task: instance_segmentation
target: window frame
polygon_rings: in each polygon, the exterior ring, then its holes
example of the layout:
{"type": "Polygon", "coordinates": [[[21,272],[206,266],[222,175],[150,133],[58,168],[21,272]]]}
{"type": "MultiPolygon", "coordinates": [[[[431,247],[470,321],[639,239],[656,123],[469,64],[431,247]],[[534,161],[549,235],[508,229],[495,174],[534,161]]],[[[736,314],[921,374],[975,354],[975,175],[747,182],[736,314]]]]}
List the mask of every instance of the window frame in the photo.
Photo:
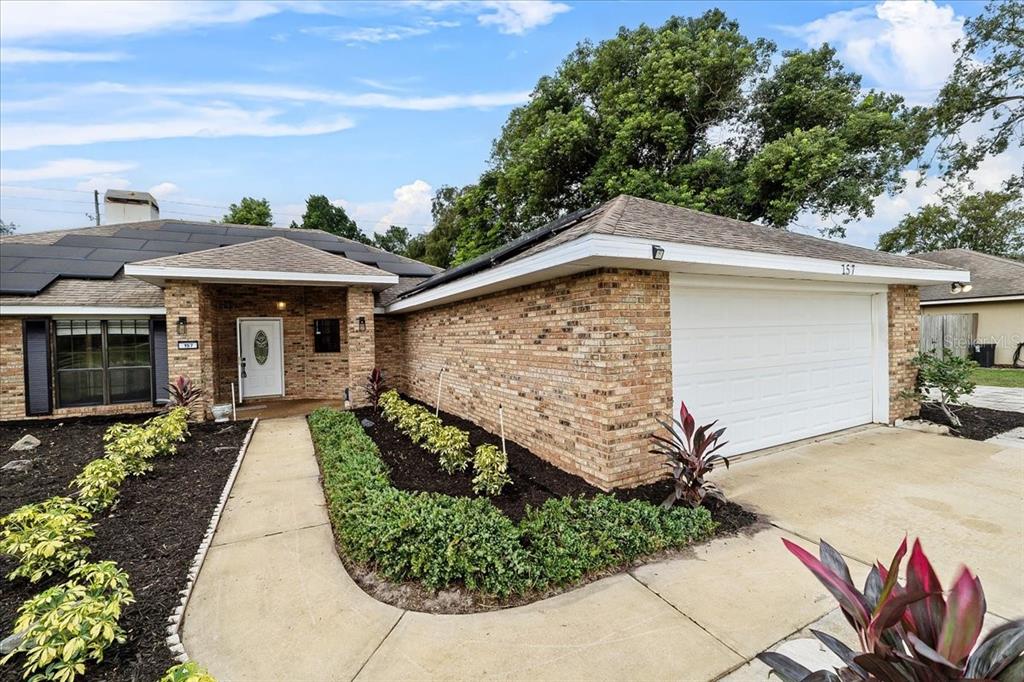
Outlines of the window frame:
{"type": "Polygon", "coordinates": [[[340,318],[319,318],[314,320],[313,327],[314,354],[320,354],[341,353],[343,349],[343,338],[340,318]],[[337,347],[329,349],[321,349],[318,344],[321,338],[330,338],[335,336],[337,343],[337,347]],[[335,334],[324,334],[319,331],[320,326],[325,323],[329,328],[333,327],[336,332],[335,334]]]}
{"type": "Polygon", "coordinates": [[[55,318],[51,325],[52,330],[51,377],[55,398],[54,405],[56,409],[72,409],[116,405],[128,405],[154,401],[154,364],[153,327],[152,318],[130,317],[108,319],[86,318],[55,318]],[[80,368],[60,369],[59,364],[59,350],[57,346],[57,330],[61,323],[72,323],[77,322],[100,322],[100,336],[101,366],[97,368],[80,368]],[[149,359],[145,365],[111,366],[109,354],[108,327],[111,321],[122,322],[131,320],[137,327],[143,322],[148,332],[149,359]],[[61,393],[61,372],[95,372],[100,371],[102,378],[102,396],[98,402],[79,403],[68,405],[64,403],[61,393]],[[143,369],[148,370],[149,388],[147,397],[138,399],[112,399],[110,369],[120,370],[143,369]]]}

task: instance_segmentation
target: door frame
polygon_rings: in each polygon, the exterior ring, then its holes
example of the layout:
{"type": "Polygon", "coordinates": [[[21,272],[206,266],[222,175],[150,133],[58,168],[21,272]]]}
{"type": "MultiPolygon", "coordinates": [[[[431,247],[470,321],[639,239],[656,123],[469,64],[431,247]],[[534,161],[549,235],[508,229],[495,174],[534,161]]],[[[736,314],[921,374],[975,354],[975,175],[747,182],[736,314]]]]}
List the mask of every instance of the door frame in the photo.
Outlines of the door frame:
{"type": "Polygon", "coordinates": [[[254,322],[275,321],[278,326],[278,333],[280,362],[281,390],[280,394],[271,394],[253,397],[285,397],[286,393],[285,380],[285,366],[283,335],[283,317],[238,317],[236,321],[236,363],[238,383],[238,404],[242,404],[244,400],[244,391],[242,377],[241,354],[241,322],[254,322]]]}

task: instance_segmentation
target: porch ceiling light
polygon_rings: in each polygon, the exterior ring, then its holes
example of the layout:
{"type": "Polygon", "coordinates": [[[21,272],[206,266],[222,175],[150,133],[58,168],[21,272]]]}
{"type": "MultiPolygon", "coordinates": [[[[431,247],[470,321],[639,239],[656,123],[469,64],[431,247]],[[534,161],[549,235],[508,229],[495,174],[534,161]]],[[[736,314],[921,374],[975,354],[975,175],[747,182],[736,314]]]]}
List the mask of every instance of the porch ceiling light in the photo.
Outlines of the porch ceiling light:
{"type": "Polygon", "coordinates": [[[186,316],[181,316],[177,318],[176,326],[176,330],[178,335],[182,336],[186,335],[187,331],[187,327],[188,321],[186,316]]]}
{"type": "Polygon", "coordinates": [[[665,252],[664,248],[658,245],[652,245],[652,257],[656,260],[662,260],[665,252]]]}
{"type": "Polygon", "coordinates": [[[953,282],[950,286],[951,293],[955,294],[964,293],[970,292],[974,287],[969,283],[953,282]]]}

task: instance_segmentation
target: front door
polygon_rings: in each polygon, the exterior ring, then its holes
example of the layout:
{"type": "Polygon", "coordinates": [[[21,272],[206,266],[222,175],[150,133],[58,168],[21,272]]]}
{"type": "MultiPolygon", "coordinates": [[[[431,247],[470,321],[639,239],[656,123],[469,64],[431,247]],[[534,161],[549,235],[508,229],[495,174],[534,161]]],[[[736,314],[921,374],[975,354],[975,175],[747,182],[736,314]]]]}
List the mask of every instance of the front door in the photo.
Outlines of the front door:
{"type": "Polygon", "coordinates": [[[281,320],[276,318],[250,318],[238,320],[238,354],[240,385],[240,399],[268,396],[280,396],[284,394],[283,375],[283,345],[281,320]]]}

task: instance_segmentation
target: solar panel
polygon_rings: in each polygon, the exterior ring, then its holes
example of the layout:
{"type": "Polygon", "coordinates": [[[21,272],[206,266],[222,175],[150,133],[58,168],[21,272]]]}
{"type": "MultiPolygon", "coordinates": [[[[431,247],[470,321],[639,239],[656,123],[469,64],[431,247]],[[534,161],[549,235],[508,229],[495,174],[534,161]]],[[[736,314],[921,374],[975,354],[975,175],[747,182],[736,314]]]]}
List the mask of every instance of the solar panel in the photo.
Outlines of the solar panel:
{"type": "Polygon", "coordinates": [[[6,272],[14,270],[15,267],[25,259],[21,257],[5,256],[0,256],[0,271],[6,272]]]}
{"type": "Polygon", "coordinates": [[[379,259],[377,254],[368,251],[362,252],[355,252],[348,250],[342,254],[347,258],[354,261],[375,266],[379,259]]]}
{"type": "Polygon", "coordinates": [[[159,236],[162,239],[173,241],[185,241],[189,239],[189,235],[185,234],[169,232],[164,234],[163,231],[151,230],[144,230],[132,228],[122,228],[115,235],[119,237],[135,237],[133,238],[148,240],[159,236]]]}
{"type": "Polygon", "coordinates": [[[227,233],[227,228],[221,225],[207,224],[163,224],[159,229],[159,233],[168,232],[191,234],[218,234],[222,235],[227,233]]]}
{"type": "Polygon", "coordinates": [[[186,253],[214,248],[211,244],[174,241],[155,240],[146,241],[143,248],[146,250],[169,251],[180,253],[186,253]]]}
{"type": "Polygon", "coordinates": [[[230,236],[242,236],[249,237],[253,239],[260,239],[278,236],[284,236],[286,233],[286,228],[246,228],[229,226],[226,233],[230,236]]]}
{"type": "Polygon", "coordinates": [[[250,237],[223,235],[218,235],[194,233],[189,236],[189,243],[202,243],[220,246],[249,242],[254,240],[250,237]]]}
{"type": "Polygon", "coordinates": [[[43,244],[17,244],[3,243],[0,247],[0,255],[9,256],[42,257],[71,258],[83,258],[93,249],[81,247],[60,246],[43,244]]]}
{"type": "Polygon", "coordinates": [[[289,229],[286,236],[289,238],[305,241],[340,242],[339,238],[332,234],[309,230],[305,230],[301,229],[289,229]]]}
{"type": "Polygon", "coordinates": [[[433,270],[424,264],[405,262],[389,262],[379,264],[380,268],[390,273],[402,276],[411,276],[416,275],[429,276],[434,274],[433,270]]]}
{"type": "Polygon", "coordinates": [[[27,295],[37,294],[44,289],[58,277],[51,273],[0,273],[0,294],[27,295]]]}
{"type": "Polygon", "coordinates": [[[141,248],[145,242],[141,239],[87,235],[67,235],[58,240],[57,244],[64,246],[75,246],[97,248],[134,249],[141,248]]]}
{"type": "Polygon", "coordinates": [[[88,256],[88,260],[99,261],[113,261],[122,263],[153,259],[177,254],[173,252],[161,251],[135,250],[107,249],[96,249],[88,256]]]}
{"type": "Polygon", "coordinates": [[[15,272],[38,273],[49,273],[67,276],[91,278],[111,278],[122,268],[122,263],[118,261],[110,261],[44,258],[27,258],[15,268],[15,272]]]}

